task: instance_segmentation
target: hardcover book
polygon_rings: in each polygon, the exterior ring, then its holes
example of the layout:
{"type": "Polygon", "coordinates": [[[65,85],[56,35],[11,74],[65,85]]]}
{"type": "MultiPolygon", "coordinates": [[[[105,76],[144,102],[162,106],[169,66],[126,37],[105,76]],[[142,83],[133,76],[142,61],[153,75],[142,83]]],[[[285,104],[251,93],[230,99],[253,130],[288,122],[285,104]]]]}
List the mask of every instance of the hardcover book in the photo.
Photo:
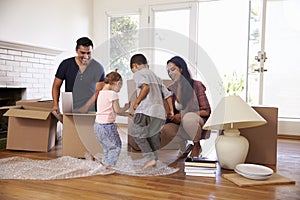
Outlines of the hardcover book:
{"type": "Polygon", "coordinates": [[[203,157],[199,157],[195,158],[187,157],[184,163],[186,167],[187,166],[194,166],[205,167],[209,167],[216,168],[217,166],[217,159],[203,157]]]}
{"type": "Polygon", "coordinates": [[[216,177],[216,173],[205,173],[191,172],[187,172],[186,175],[189,176],[196,176],[211,177],[216,177]]]}
{"type": "Polygon", "coordinates": [[[212,173],[216,173],[217,169],[212,167],[205,167],[189,166],[185,166],[184,171],[185,172],[187,173],[190,172],[204,173],[207,174],[212,173]]]}

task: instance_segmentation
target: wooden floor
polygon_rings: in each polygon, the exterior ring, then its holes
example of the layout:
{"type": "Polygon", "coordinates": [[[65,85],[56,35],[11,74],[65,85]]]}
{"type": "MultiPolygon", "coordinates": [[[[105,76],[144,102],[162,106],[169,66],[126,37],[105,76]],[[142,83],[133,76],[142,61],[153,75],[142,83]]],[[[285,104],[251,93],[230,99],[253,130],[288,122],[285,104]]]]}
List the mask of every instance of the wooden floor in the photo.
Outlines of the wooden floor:
{"type": "MultiPolygon", "coordinates": [[[[68,200],[83,199],[85,200],[94,199],[155,199],[249,199],[261,200],[270,199],[286,199],[291,200],[296,199],[300,199],[300,140],[294,140],[278,139],[278,156],[277,167],[271,166],[279,174],[295,180],[297,184],[271,185],[244,187],[240,187],[222,177],[221,174],[232,172],[225,170],[219,171],[217,178],[195,177],[185,176],[183,169],[183,159],[180,159],[170,165],[174,167],[180,167],[180,171],[172,175],[151,177],[138,177],[115,174],[105,176],[101,175],[89,177],[60,180],[41,181],[23,180],[0,180],[0,200],[13,200],[17,199],[24,200],[31,200],[35,199],[44,200],[56,200],[61,199],[68,200]]],[[[13,151],[0,151],[0,158],[4,158],[14,156],[22,156],[30,158],[43,159],[47,159],[56,158],[61,156],[61,145],[59,144],[48,153],[13,151]]]]}

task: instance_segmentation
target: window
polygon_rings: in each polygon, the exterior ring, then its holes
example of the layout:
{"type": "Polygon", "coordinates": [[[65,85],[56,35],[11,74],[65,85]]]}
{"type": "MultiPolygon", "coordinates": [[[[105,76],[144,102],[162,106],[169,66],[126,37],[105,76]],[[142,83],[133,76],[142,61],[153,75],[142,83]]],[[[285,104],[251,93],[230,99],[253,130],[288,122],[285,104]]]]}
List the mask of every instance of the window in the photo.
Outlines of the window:
{"type": "MultiPolygon", "coordinates": [[[[109,37],[110,35],[109,44],[109,58],[110,58],[108,70],[106,73],[117,70],[121,75],[123,80],[123,85],[121,90],[119,93],[119,101],[121,106],[128,102],[127,84],[127,80],[132,79],[133,75],[129,66],[130,58],[136,49],[138,49],[139,15],[135,14],[130,15],[125,15],[109,16],[109,37]]],[[[118,115],[116,120],[120,123],[127,123],[127,118],[122,117],[118,115]]]]}
{"type": "Polygon", "coordinates": [[[139,25],[139,15],[126,15],[124,16],[110,17],[110,62],[109,71],[114,71],[117,69],[120,74],[122,75],[123,79],[132,79],[132,73],[129,66],[129,62],[131,54],[131,51],[138,48],[138,42],[137,38],[139,25]]]}

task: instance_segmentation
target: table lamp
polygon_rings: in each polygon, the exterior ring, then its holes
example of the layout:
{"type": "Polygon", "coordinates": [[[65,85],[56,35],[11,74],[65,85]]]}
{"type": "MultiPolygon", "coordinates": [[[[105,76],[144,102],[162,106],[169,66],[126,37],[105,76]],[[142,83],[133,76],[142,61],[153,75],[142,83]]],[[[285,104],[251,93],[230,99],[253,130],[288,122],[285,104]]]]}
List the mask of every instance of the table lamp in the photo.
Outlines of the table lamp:
{"type": "Polygon", "coordinates": [[[249,143],[247,139],[240,135],[239,128],[245,128],[259,126],[267,123],[265,119],[262,117],[239,96],[232,95],[234,96],[225,96],[220,102],[215,109],[213,113],[204,125],[203,128],[205,130],[223,130],[224,135],[220,135],[216,140],[216,151],[220,166],[225,169],[233,170],[237,164],[244,163],[247,156],[249,147],[249,143]]]}

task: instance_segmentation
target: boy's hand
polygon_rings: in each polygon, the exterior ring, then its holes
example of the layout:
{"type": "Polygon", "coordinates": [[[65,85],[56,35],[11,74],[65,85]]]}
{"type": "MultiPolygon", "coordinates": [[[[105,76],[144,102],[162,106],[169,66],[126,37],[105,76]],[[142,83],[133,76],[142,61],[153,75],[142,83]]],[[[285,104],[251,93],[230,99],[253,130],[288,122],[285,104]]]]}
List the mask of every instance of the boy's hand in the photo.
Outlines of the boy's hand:
{"type": "Polygon", "coordinates": [[[139,104],[136,102],[135,103],[133,107],[134,110],[136,110],[139,104]]]}
{"type": "Polygon", "coordinates": [[[134,115],[134,113],[130,112],[129,111],[128,117],[132,119],[133,119],[134,115]]]}

